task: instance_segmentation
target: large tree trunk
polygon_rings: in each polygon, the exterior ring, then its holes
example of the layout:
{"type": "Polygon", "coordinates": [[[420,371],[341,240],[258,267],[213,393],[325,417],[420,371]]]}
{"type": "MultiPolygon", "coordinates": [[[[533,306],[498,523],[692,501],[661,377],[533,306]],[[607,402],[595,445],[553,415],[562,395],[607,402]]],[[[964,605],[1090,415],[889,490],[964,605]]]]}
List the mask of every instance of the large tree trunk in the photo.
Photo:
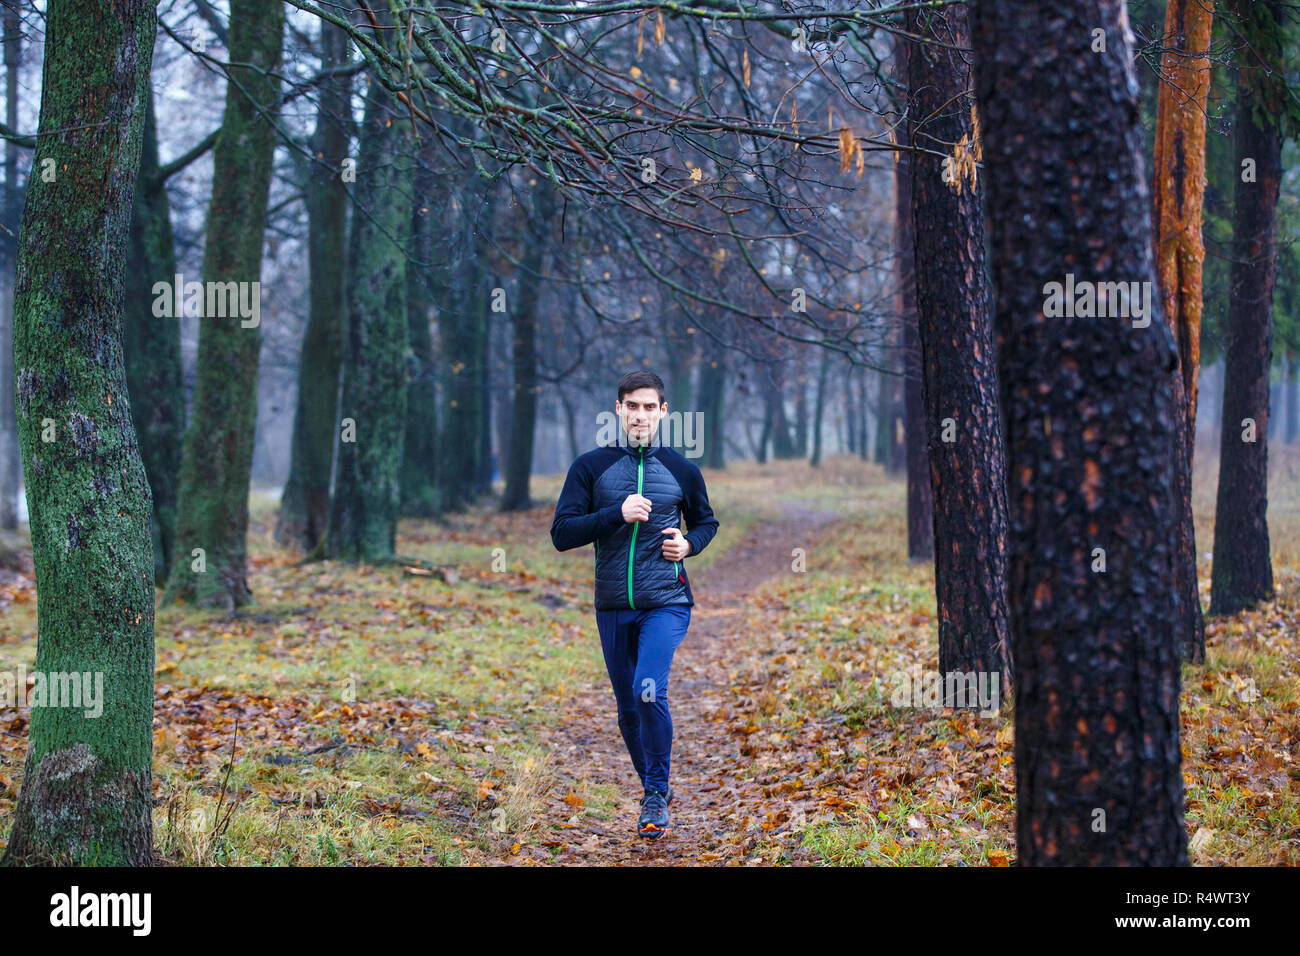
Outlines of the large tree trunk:
{"type": "MultiPolygon", "coordinates": [[[[939,628],[939,672],[975,672],[997,677],[1003,689],[1012,686],[1006,594],[1007,513],[1002,425],[998,397],[998,380],[985,267],[985,248],[979,183],[976,176],[970,69],[966,51],[971,44],[966,6],[956,5],[934,10],[910,9],[906,15],[909,32],[926,39],[908,53],[909,117],[925,120],[909,130],[910,141],[925,150],[944,151],[959,143],[957,161],[949,162],[945,183],[945,162],[931,152],[914,153],[911,189],[916,281],[916,310],[923,369],[925,425],[933,496],[935,575],[939,628]]],[[[980,706],[967,697],[964,706],[980,706]]]]}
{"type": "MultiPolygon", "coordinates": [[[[21,461],[14,405],[13,329],[14,307],[12,282],[17,252],[16,241],[21,213],[20,196],[17,181],[17,143],[7,139],[4,144],[4,185],[0,197],[0,297],[0,531],[12,531],[18,527],[18,500],[21,482],[21,461]]],[[[11,130],[16,130],[18,122],[18,70],[21,54],[21,23],[16,6],[6,6],[3,17],[4,29],[3,42],[5,71],[6,123],[11,130]]]]}
{"type": "Polygon", "coordinates": [[[175,549],[176,510],[184,428],[184,400],[179,317],[154,316],[154,282],[171,283],[177,270],[167,191],[159,173],[157,129],[151,90],[147,97],[142,153],[130,237],[130,267],[126,274],[123,338],[130,403],[153,500],[152,534],[154,546],[156,580],[161,586],[173,561],[175,549]]]}
{"type": "Polygon", "coordinates": [[[122,346],[123,274],[141,146],[156,25],[154,4],[145,0],[49,0],[39,133],[23,218],[16,273],[15,345],[20,440],[24,462],[38,600],[36,672],[52,677],[55,671],[84,676],[83,706],[31,706],[24,776],[4,861],[11,864],[150,865],[153,860],[151,813],[154,598],[150,492],[130,412],[122,346]],[[58,180],[48,182],[41,173],[48,160],[58,180]],[[50,427],[55,440],[41,440],[50,427]]]}
{"type": "Polygon", "coordinates": [[[1234,197],[1231,287],[1225,349],[1223,424],[1214,534],[1210,614],[1231,614],[1274,596],[1267,518],[1267,443],[1275,265],[1275,227],[1280,180],[1282,136],[1277,122],[1284,109],[1282,78],[1281,4],[1275,0],[1232,4],[1242,20],[1241,33],[1247,42],[1238,71],[1235,145],[1237,158],[1234,197]]]}
{"type": "Polygon", "coordinates": [[[331,558],[370,562],[390,559],[395,553],[406,423],[408,310],[405,249],[411,226],[414,148],[413,134],[394,97],[374,79],[368,86],[358,179],[358,196],[369,197],[368,208],[354,210],[350,241],[346,339],[342,375],[341,415],[345,431],[356,430],[339,445],[338,466],[326,550],[331,558]]]}
{"type": "MultiPolygon", "coordinates": [[[[245,565],[250,471],[256,422],[260,329],[251,319],[208,314],[206,297],[201,321],[192,412],[184,440],[177,519],[177,551],[169,576],[166,599],[235,609],[251,600],[245,565]]],[[[263,244],[274,149],[284,11],[282,4],[256,0],[232,0],[229,36],[231,62],[222,127],[214,149],[212,198],[209,206],[203,266],[204,284],[240,283],[240,295],[260,288],[263,244]]]]}
{"type": "MultiPolygon", "coordinates": [[[[908,152],[900,150],[895,168],[895,211],[894,234],[895,276],[899,289],[896,299],[903,330],[905,442],[907,481],[907,514],[908,556],[911,561],[928,561],[934,558],[934,512],[926,434],[926,416],[923,395],[923,369],[917,324],[916,283],[912,202],[912,161],[908,152]]],[[[909,81],[909,53],[907,40],[895,37],[895,79],[906,91],[909,81]]],[[[910,146],[906,124],[899,126],[900,146],[910,146]]]]}
{"type": "Polygon", "coordinates": [[[1015,667],[1015,744],[1018,852],[1020,865],[1186,865],[1178,707],[1180,678],[1179,601],[1173,583],[1172,455],[1183,412],[1171,403],[1177,348],[1155,300],[1150,204],[1142,162],[1142,133],[1131,42],[1124,0],[1059,5],[976,0],[972,27],[994,270],[1000,377],[1005,408],[1009,521],[1008,591],[1015,667]],[[1147,324],[1081,307],[1058,314],[1047,283],[1067,284],[1067,274],[1089,282],[1144,282],[1147,324]],[[1108,52],[1091,51],[1099,28],[1108,52]]]}
{"type": "Polygon", "coordinates": [[[1184,425],[1178,432],[1174,489],[1176,526],[1175,581],[1182,603],[1181,631],[1184,657],[1197,662],[1205,658],[1205,633],[1198,588],[1192,494],[1192,474],[1200,348],[1203,261],[1202,216],[1205,175],[1205,113],[1212,70],[1208,57],[1213,15],[1213,0],[1169,0],[1167,7],[1154,158],[1154,220],[1157,272],[1163,312],[1179,344],[1179,368],[1174,381],[1174,404],[1183,411],[1184,425]]]}
{"type": "MultiPolygon", "coordinates": [[[[330,483],[338,431],[338,399],[346,305],[346,258],[348,190],[340,171],[350,144],[350,79],[345,75],[333,75],[322,82],[307,181],[309,312],[301,349],[289,471],[280,505],[275,535],[279,544],[312,552],[321,542],[328,527],[330,512],[330,483]]],[[[321,21],[322,71],[344,66],[349,60],[348,38],[344,31],[321,21]]]]}

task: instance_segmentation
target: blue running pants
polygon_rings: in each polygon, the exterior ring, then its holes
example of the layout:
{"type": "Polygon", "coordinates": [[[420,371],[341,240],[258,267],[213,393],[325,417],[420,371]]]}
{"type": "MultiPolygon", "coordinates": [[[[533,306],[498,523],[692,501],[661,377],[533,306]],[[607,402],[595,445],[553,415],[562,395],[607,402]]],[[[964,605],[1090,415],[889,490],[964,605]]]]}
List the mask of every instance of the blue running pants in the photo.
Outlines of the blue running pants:
{"type": "Polygon", "coordinates": [[[669,710],[668,691],[669,672],[675,652],[687,633],[692,608],[688,605],[674,605],[643,610],[625,609],[597,611],[596,616],[607,670],[617,703],[618,726],[645,791],[667,792],[673,727],[669,710]]]}

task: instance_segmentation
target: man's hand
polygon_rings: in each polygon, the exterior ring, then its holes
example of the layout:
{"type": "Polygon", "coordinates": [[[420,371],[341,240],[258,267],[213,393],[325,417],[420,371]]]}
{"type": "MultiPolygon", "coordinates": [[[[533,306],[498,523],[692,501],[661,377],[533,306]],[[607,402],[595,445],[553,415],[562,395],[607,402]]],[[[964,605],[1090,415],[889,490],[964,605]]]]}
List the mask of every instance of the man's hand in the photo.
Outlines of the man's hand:
{"type": "Polygon", "coordinates": [[[691,548],[690,541],[683,537],[678,528],[669,528],[663,530],[660,534],[673,536],[663,540],[662,547],[663,555],[666,560],[680,561],[690,554],[691,548]]]}
{"type": "Polygon", "coordinates": [[[651,512],[651,500],[639,494],[631,494],[624,500],[622,507],[622,513],[625,523],[630,523],[649,520],[651,512]]]}

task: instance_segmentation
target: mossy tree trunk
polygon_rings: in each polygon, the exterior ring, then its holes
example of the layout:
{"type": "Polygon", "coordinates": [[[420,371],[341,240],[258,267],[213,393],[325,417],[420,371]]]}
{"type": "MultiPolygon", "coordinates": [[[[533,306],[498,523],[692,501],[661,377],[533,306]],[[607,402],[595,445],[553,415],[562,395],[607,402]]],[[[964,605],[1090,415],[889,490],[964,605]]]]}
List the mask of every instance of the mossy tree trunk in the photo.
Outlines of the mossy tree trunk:
{"type": "Polygon", "coordinates": [[[136,189],[130,237],[130,267],[126,273],[126,299],[122,326],[128,389],[142,457],[153,496],[153,518],[151,523],[155,560],[155,580],[163,585],[175,553],[176,511],[185,414],[179,316],[154,314],[154,283],[166,283],[169,290],[176,274],[176,256],[165,182],[160,175],[156,118],[151,90],[147,97],[140,171],[136,189]]]}
{"type": "MultiPolygon", "coordinates": [[[[289,472],[280,505],[275,535],[278,543],[311,553],[320,543],[328,527],[330,512],[330,484],[338,424],[338,393],[346,307],[346,258],[348,193],[341,168],[351,142],[350,81],[346,75],[334,75],[322,81],[307,184],[309,313],[301,350],[289,472]]],[[[349,63],[347,33],[323,20],[321,24],[322,70],[329,70],[349,63]]]]}
{"type": "Polygon", "coordinates": [[[1015,748],[1018,853],[1020,865],[1186,865],[1178,711],[1181,651],[1171,543],[1175,532],[1171,487],[1175,432],[1183,418],[1171,395],[1178,350],[1155,297],[1150,198],[1143,168],[1140,106],[1125,0],[1096,0],[1075,4],[1027,4],[1006,0],[976,0],[973,6],[972,42],[985,163],[1001,390],[1005,409],[1009,519],[1008,590],[1015,675],[1015,748]],[[1067,273],[1089,282],[1137,282],[1149,325],[1134,315],[1095,316],[1086,308],[1051,317],[1048,283],[1067,283],[1067,273]],[[1093,50],[1096,29],[1104,36],[1106,52],[1093,50]]]}
{"type": "Polygon", "coordinates": [[[369,198],[353,211],[347,286],[347,319],[342,377],[341,421],[342,435],[326,551],[331,558],[364,562],[382,561],[394,556],[406,425],[408,308],[406,244],[410,236],[415,135],[393,96],[373,78],[367,92],[356,195],[369,198]]]}
{"type": "MultiPolygon", "coordinates": [[[[233,609],[251,600],[245,567],[250,474],[256,421],[260,327],[237,315],[207,315],[209,298],[205,293],[199,340],[192,412],[184,439],[177,518],[177,551],[169,575],[166,598],[233,609]]],[[[232,0],[229,35],[230,63],[222,127],[214,149],[212,196],[208,211],[202,280],[209,289],[227,283],[239,283],[241,297],[252,303],[252,283],[260,283],[264,233],[276,135],[273,125],[278,101],[284,6],[272,0],[232,0]]]]}
{"type": "Polygon", "coordinates": [[[31,711],[24,776],[4,861],[11,864],[148,865],[153,861],[151,810],[154,602],[150,491],[130,412],[122,346],[123,280],[156,28],[155,5],[147,0],[49,0],[39,133],[24,211],[17,259],[14,344],[19,430],[29,508],[38,603],[36,671],[83,674],[79,689],[100,697],[97,706],[34,706],[31,711]]]}

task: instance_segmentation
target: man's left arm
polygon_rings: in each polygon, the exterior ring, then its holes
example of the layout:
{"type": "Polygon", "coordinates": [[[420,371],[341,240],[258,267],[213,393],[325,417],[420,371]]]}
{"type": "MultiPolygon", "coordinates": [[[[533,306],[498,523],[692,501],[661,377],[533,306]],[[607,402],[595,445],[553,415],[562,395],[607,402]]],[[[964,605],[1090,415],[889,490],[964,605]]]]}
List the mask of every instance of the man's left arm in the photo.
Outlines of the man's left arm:
{"type": "Polygon", "coordinates": [[[719,524],[711,508],[703,476],[698,467],[690,464],[683,476],[683,500],[681,505],[686,524],[689,530],[684,536],[691,546],[689,556],[697,555],[707,546],[716,534],[719,524]]]}

